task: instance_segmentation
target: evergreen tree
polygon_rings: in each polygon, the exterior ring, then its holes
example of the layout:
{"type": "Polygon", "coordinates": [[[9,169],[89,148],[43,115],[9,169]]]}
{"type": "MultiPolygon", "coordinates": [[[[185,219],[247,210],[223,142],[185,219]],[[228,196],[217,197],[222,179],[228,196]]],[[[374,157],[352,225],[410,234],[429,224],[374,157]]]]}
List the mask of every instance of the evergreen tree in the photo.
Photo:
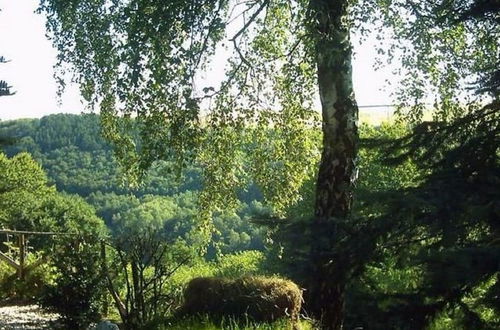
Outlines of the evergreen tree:
{"type": "MultiPolygon", "coordinates": [[[[12,93],[10,89],[13,86],[9,86],[7,82],[3,80],[0,80],[0,96],[9,96],[14,94],[16,93],[12,93]]],[[[8,61],[2,56],[0,56],[0,64],[7,63],[8,61]]]]}
{"type": "MultiPolygon", "coordinates": [[[[480,79],[475,82],[476,95],[481,98],[468,104],[449,102],[447,110],[454,109],[454,115],[437,117],[437,121],[414,123],[413,133],[390,143],[388,163],[399,164],[406,159],[411,158],[423,174],[418,185],[378,195],[377,200],[384,200],[390,206],[379,220],[379,225],[390,228],[379,253],[391,254],[398,260],[399,269],[408,268],[418,269],[419,279],[411,290],[364,297],[372,301],[386,301],[385,306],[369,310],[371,314],[385,315],[389,323],[410,329],[420,329],[446,311],[452,314],[454,326],[469,329],[494,329],[500,327],[500,270],[498,262],[500,258],[499,190],[500,176],[499,148],[500,144],[500,118],[499,81],[498,58],[492,58],[475,66],[474,73],[480,79]],[[392,299],[393,304],[387,304],[387,299],[392,299]],[[412,324],[408,325],[408,319],[412,319],[412,324]]],[[[430,23],[439,26],[446,18],[454,26],[489,24],[493,28],[487,38],[497,38],[500,34],[497,25],[500,3],[477,0],[445,16],[442,11],[444,7],[435,7],[419,13],[430,23]]],[[[385,329],[388,324],[382,324],[378,328],[385,329]]]]}
{"type": "MultiPolygon", "coordinates": [[[[3,96],[9,96],[15,94],[10,91],[11,86],[9,86],[7,82],[3,80],[0,80],[0,97],[3,96]]],[[[0,146],[12,144],[13,141],[11,139],[1,136],[0,137],[0,146]]],[[[5,56],[0,56],[0,64],[7,63],[8,61],[3,57],[5,56]]]]}

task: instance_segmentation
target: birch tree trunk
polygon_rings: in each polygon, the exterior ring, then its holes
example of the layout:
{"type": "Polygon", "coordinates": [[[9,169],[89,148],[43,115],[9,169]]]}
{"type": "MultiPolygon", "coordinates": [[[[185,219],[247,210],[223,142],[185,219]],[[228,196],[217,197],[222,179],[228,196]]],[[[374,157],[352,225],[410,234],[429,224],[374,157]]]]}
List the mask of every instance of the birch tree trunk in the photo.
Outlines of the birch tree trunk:
{"type": "Polygon", "coordinates": [[[357,128],[358,111],[352,85],[352,69],[351,65],[352,49],[349,34],[350,30],[348,16],[348,0],[311,0],[310,5],[313,21],[311,25],[312,31],[317,36],[315,40],[318,82],[322,108],[323,149],[317,181],[316,194],[315,217],[312,225],[314,234],[311,250],[311,258],[314,266],[312,282],[309,288],[309,307],[316,318],[321,319],[322,329],[341,329],[343,325],[345,298],[345,288],[349,271],[345,253],[338,249],[338,244],[345,235],[339,228],[339,224],[347,219],[351,210],[352,198],[352,189],[356,176],[356,165],[358,133],[357,128]]]}

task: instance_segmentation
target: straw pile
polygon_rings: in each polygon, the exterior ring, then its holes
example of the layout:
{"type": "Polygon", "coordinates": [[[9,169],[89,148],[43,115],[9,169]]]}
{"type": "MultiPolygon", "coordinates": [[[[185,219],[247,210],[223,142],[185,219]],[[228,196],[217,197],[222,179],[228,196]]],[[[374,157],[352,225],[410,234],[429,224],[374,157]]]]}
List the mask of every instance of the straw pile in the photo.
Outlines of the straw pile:
{"type": "Polygon", "coordinates": [[[212,277],[204,277],[196,278],[190,281],[184,293],[184,303],[179,312],[183,316],[187,315],[206,314],[218,320],[224,317],[245,318],[261,322],[271,322],[283,317],[290,317],[295,324],[298,320],[302,299],[302,292],[296,284],[288,280],[272,277],[251,276],[233,279],[212,277]]]}

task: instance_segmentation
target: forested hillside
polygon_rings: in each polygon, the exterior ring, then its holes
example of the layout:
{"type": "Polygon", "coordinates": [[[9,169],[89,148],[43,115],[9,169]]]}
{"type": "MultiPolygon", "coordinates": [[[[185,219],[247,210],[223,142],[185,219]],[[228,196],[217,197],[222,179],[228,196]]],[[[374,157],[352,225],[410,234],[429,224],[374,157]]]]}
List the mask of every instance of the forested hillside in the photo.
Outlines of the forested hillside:
{"type": "Polygon", "coordinates": [[[112,156],[112,151],[109,145],[101,136],[98,116],[89,114],[83,115],[58,114],[44,117],[40,119],[27,119],[11,121],[0,123],[0,134],[15,139],[15,144],[5,149],[7,155],[11,156],[25,150],[32,154],[42,165],[47,172],[50,178],[59,190],[86,196],[93,192],[99,191],[104,192],[131,193],[137,196],[142,196],[147,194],[170,195],[188,190],[196,190],[200,187],[195,170],[188,174],[188,179],[176,180],[174,175],[165,178],[165,173],[158,174],[162,168],[160,164],[152,171],[145,184],[135,189],[126,189],[120,184],[117,165],[112,156]]]}
{"type": "MultiPolygon", "coordinates": [[[[158,162],[149,172],[143,183],[137,187],[129,187],[120,174],[119,167],[113,156],[113,150],[100,133],[99,116],[91,114],[80,115],[58,114],[35,119],[28,119],[0,122],[0,136],[13,139],[13,144],[3,147],[8,158],[24,151],[30,153],[36,161],[40,163],[48,176],[49,183],[53,184],[58,191],[79,195],[96,208],[97,214],[104,219],[108,227],[118,231],[125,223],[139,219],[144,222],[153,222],[164,227],[170,238],[184,237],[195,227],[196,197],[201,185],[198,169],[193,167],[185,171],[180,178],[176,173],[168,172],[166,162],[158,162]]],[[[220,214],[213,220],[219,235],[215,235],[213,244],[220,252],[227,253],[251,249],[263,250],[263,231],[248,221],[250,217],[269,212],[262,205],[258,191],[253,186],[241,191],[241,207],[237,214],[220,214]]],[[[215,250],[211,249],[213,258],[215,250]]]]}
{"type": "MultiPolygon", "coordinates": [[[[254,185],[240,191],[240,206],[236,212],[215,213],[213,217],[214,230],[208,239],[200,229],[198,196],[201,190],[200,169],[192,164],[181,177],[166,170],[170,164],[158,161],[148,173],[143,184],[136,188],[127,186],[113,157],[113,151],[100,134],[99,116],[94,115],[54,115],[38,119],[0,122],[0,136],[14,143],[3,147],[6,154],[0,160],[2,178],[5,188],[0,187],[0,219],[5,227],[26,230],[99,230],[100,220],[88,204],[92,205],[109,230],[105,234],[117,250],[106,257],[112,265],[120,260],[120,253],[130,256],[131,266],[135,257],[146,251],[142,238],[149,238],[167,248],[161,264],[148,264],[149,269],[160,269],[166,265],[176,270],[168,274],[163,290],[169,294],[162,316],[170,314],[179,306],[183,288],[190,279],[197,276],[221,275],[230,277],[245,274],[282,274],[290,278],[303,279],[310,267],[309,256],[301,247],[313,236],[303,228],[314,204],[314,180],[309,180],[300,188],[301,199],[286,210],[286,216],[294,221],[273,232],[261,224],[275,218],[254,185]],[[209,242],[201,256],[198,247],[209,242]]],[[[387,324],[404,330],[409,319],[416,328],[444,329],[457,328],[463,324],[499,324],[495,304],[488,299],[497,293],[496,269],[490,267],[489,254],[483,254],[484,264],[473,272],[456,271],[468,267],[474,260],[469,257],[470,251],[492,250],[482,240],[490,235],[478,225],[476,231],[479,239],[468,235],[463,250],[457,250],[457,244],[451,244],[448,252],[435,243],[442,232],[433,228],[434,222],[425,223],[419,220],[421,209],[440,213],[442,191],[434,190],[440,197],[427,202],[426,177],[430,172],[423,162],[404,154],[404,149],[390,149],[395,141],[404,142],[409,127],[396,124],[384,124],[379,127],[362,126],[358,184],[356,188],[357,199],[353,207],[353,215],[362,227],[344,246],[353,253],[349,262],[358,272],[349,289],[347,322],[351,325],[371,325],[375,329],[386,329],[387,324]],[[449,257],[455,261],[444,267],[434,268],[435,256],[449,257]],[[455,298],[447,292],[460,292],[465,298],[459,298],[460,308],[453,309],[455,298]],[[387,152],[397,161],[397,167],[387,160],[387,152]],[[466,283],[468,290],[456,291],[466,283]]],[[[76,286],[87,294],[81,301],[93,301],[100,307],[95,310],[89,307],[88,312],[100,310],[101,292],[92,287],[93,283],[101,283],[92,271],[77,277],[76,282],[66,283],[63,275],[54,291],[37,292],[38,282],[50,284],[54,276],[43,268],[31,276],[23,291],[8,286],[8,278],[1,279],[5,299],[23,292],[47,298],[49,305],[59,304],[61,293],[76,286]]],[[[72,265],[81,255],[63,255],[57,265],[59,274],[71,273],[72,265]]],[[[489,203],[475,205],[471,212],[489,221],[489,203]]],[[[71,316],[75,309],[69,300],[57,309],[71,316]]],[[[88,262],[97,260],[98,249],[94,246],[87,251],[88,262]]],[[[31,241],[34,247],[50,249],[50,241],[31,241]]],[[[131,288],[120,281],[120,295],[126,296],[131,288]]],[[[128,277],[126,264],[117,278],[122,281],[128,277]]],[[[448,228],[445,233],[464,235],[448,228]]],[[[152,303],[157,296],[144,294],[152,303]]],[[[9,269],[0,270],[0,274],[10,274],[9,269]]],[[[459,182],[459,176],[454,176],[454,182],[459,182]]]]}

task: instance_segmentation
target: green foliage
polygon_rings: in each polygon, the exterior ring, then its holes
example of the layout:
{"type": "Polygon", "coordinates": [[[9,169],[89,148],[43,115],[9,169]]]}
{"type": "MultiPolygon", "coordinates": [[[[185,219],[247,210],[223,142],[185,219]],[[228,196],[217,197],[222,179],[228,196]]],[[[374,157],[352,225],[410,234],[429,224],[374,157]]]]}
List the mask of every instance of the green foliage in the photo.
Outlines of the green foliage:
{"type": "Polygon", "coordinates": [[[58,190],[78,194],[85,197],[91,193],[100,192],[113,192],[121,194],[127,194],[132,193],[139,196],[150,194],[163,195],[198,189],[200,185],[198,170],[189,168],[186,172],[186,176],[180,180],[175,173],[166,173],[169,166],[167,162],[156,162],[150,171],[150,175],[144,178],[144,184],[134,189],[127,188],[118,176],[120,172],[109,145],[100,135],[99,117],[95,115],[80,115],[58,114],[44,117],[40,119],[31,119],[0,122],[0,135],[16,140],[15,144],[4,147],[6,154],[12,156],[23,151],[29,152],[43,167],[58,190]]]}
{"type": "Polygon", "coordinates": [[[172,308],[172,299],[170,293],[165,290],[172,274],[181,266],[191,260],[190,250],[172,250],[179,245],[173,244],[164,236],[162,231],[152,223],[146,223],[141,226],[133,226],[124,231],[115,233],[107,245],[111,248],[101,247],[101,258],[105,259],[102,264],[104,276],[107,280],[108,289],[126,329],[138,329],[146,327],[151,322],[165,317],[172,308]]]}
{"type": "MultiPolygon", "coordinates": [[[[493,329],[498,326],[499,305],[490,299],[498,294],[498,269],[495,265],[499,251],[496,243],[497,217],[494,200],[498,199],[496,185],[498,181],[498,162],[496,134],[498,124],[493,111],[499,106],[495,102],[450,122],[424,123],[398,137],[379,151],[392,155],[379,163],[390,172],[375,172],[374,178],[380,173],[392,173],[394,185],[387,185],[380,190],[372,189],[360,195],[358,207],[362,212],[373,216],[374,229],[384,228],[385,234],[379,238],[378,247],[364,274],[351,290],[349,325],[357,326],[369,325],[375,329],[386,329],[387,323],[377,321],[384,318],[391,324],[401,328],[417,328],[431,324],[433,328],[493,329]],[[398,175],[398,168],[405,170],[398,175]],[[412,320],[412,326],[408,325],[408,320],[412,320]]],[[[376,181],[366,186],[377,188],[376,181]]],[[[370,167],[377,166],[377,161],[372,161],[370,167]]]]}
{"type": "Polygon", "coordinates": [[[468,86],[489,80],[498,62],[498,38],[500,31],[494,17],[498,10],[498,5],[487,6],[491,11],[485,10],[485,15],[473,16],[467,15],[468,10],[484,1],[440,1],[439,2],[395,0],[360,1],[361,9],[356,16],[356,24],[360,25],[362,32],[372,31],[376,33],[379,41],[378,50],[380,63],[387,62],[399,63],[398,74],[401,78],[399,91],[395,95],[398,102],[400,114],[413,121],[422,119],[424,112],[430,108],[425,104],[432,101],[435,120],[446,120],[462,116],[460,104],[464,102],[470,103],[477,97],[468,86]]]}
{"type": "MultiPolygon", "coordinates": [[[[355,217],[366,216],[370,216],[380,213],[380,209],[383,208],[383,202],[375,206],[378,198],[376,192],[382,192],[397,188],[415,186],[419,181],[421,173],[412,159],[407,159],[404,163],[400,164],[396,167],[383,162],[387,154],[380,150],[373,147],[373,144],[378,144],[393,140],[402,137],[409,132],[408,125],[401,123],[393,123],[385,122],[379,126],[361,125],[360,130],[361,146],[359,151],[358,178],[356,185],[355,194],[356,198],[354,202],[353,213],[355,217]]],[[[316,178],[312,175],[302,186],[300,191],[301,199],[287,209],[287,218],[298,220],[310,219],[314,206],[316,178]]]]}
{"type": "Polygon", "coordinates": [[[80,197],[61,194],[48,184],[47,175],[28,153],[21,153],[10,159],[0,152],[0,225],[9,229],[36,231],[50,231],[64,233],[63,236],[42,236],[28,235],[28,246],[37,250],[36,254],[28,254],[27,263],[34,262],[34,258],[50,255],[49,264],[28,273],[25,281],[18,281],[12,276],[2,276],[3,295],[11,297],[37,299],[43,296],[42,302],[44,306],[53,308],[61,314],[67,325],[73,328],[83,328],[98,317],[99,303],[103,293],[99,283],[103,280],[98,271],[97,256],[94,244],[106,232],[102,220],[95,215],[95,210],[80,197]]]}
{"type": "Polygon", "coordinates": [[[464,302],[467,307],[449,307],[443,310],[432,322],[429,328],[432,330],[451,329],[449,328],[460,329],[467,329],[473,327],[478,328],[493,329],[500,321],[500,316],[497,310],[490,304],[485,304],[489,292],[493,286],[498,285],[498,278],[492,277],[472,290],[469,294],[465,296],[464,302]],[[474,319],[474,315],[480,316],[474,319]]]}
{"type": "Polygon", "coordinates": [[[197,277],[224,276],[230,278],[234,278],[249,275],[261,275],[265,272],[262,266],[264,259],[263,253],[258,251],[246,251],[238,253],[221,256],[216,260],[208,262],[200,258],[192,258],[187,264],[180,267],[173,273],[168,283],[168,291],[175,300],[177,307],[182,301],[183,292],[185,287],[190,280],[197,277]]]}
{"type": "MultiPolygon", "coordinates": [[[[70,230],[74,232],[86,232],[100,222],[93,215],[94,210],[77,197],[57,194],[48,182],[58,182],[69,191],[80,192],[93,205],[115,235],[142,228],[143,223],[163,230],[166,238],[177,241],[171,246],[170,261],[180,260],[182,256],[191,255],[192,259],[188,265],[180,267],[170,278],[165,290],[174,297],[174,305],[179,302],[184,285],[192,278],[199,276],[258,274],[263,271],[261,254],[254,252],[231,255],[240,250],[263,250],[264,229],[258,229],[249,220],[269,218],[271,210],[261,202],[251,200],[256,197],[263,198],[254,185],[238,194],[243,203],[235,212],[214,213],[215,232],[208,250],[208,257],[212,262],[203,261],[193,249],[193,242],[201,241],[192,230],[197,228],[196,213],[198,194],[185,187],[200,187],[201,183],[195,176],[187,176],[189,183],[185,185],[174,179],[160,179],[161,166],[154,170],[150,182],[156,182],[157,186],[147,183],[138,190],[126,190],[111,178],[116,176],[113,162],[100,161],[99,156],[110,152],[102,145],[97,151],[86,153],[78,145],[62,144],[52,150],[41,152],[43,141],[32,138],[37,135],[31,128],[38,120],[1,123],[2,130],[17,137],[22,136],[18,145],[6,150],[13,153],[23,149],[32,150],[49,170],[47,176],[29,155],[23,154],[10,158],[0,155],[2,170],[1,212],[6,225],[9,218],[23,220],[17,228],[44,230],[70,230]],[[21,171],[31,175],[18,175],[21,171]]],[[[356,238],[366,246],[373,241],[378,241],[375,253],[366,257],[373,258],[363,270],[363,277],[353,283],[348,301],[348,324],[355,326],[370,324],[384,329],[388,322],[404,324],[417,314],[417,309],[397,309],[410,301],[415,302],[407,306],[415,306],[423,300],[415,293],[424,287],[427,269],[414,261],[428,260],[421,248],[436,241],[423,239],[427,233],[424,226],[411,228],[417,219],[414,212],[423,206],[428,207],[419,196],[400,191],[412,191],[421,185],[427,175],[437,168],[424,161],[416,160],[419,154],[407,158],[396,168],[383,161],[389,153],[382,149],[372,148],[374,142],[389,142],[410,132],[403,124],[384,124],[377,128],[365,126],[361,128],[363,143],[360,151],[359,178],[354,214],[372,219],[369,227],[363,227],[367,237],[356,238]],[[373,315],[385,315],[389,321],[378,324],[380,318],[374,319],[373,315]],[[407,199],[394,210],[391,203],[402,198],[407,199]],[[389,228],[398,228],[393,234],[389,228]],[[400,215],[396,221],[393,216],[400,215]]],[[[498,286],[494,280],[490,286],[481,281],[473,285],[469,294],[464,295],[465,305],[489,323],[498,322],[495,304],[489,301],[498,286]]],[[[308,219],[313,207],[315,178],[311,177],[301,188],[302,199],[287,209],[288,218],[308,219]]],[[[438,328],[459,327],[469,314],[463,312],[464,306],[446,308],[436,314],[433,324],[438,328]]],[[[476,267],[479,273],[469,272],[471,259],[453,253],[454,263],[465,262],[459,273],[477,276],[484,268],[476,267]]],[[[486,237],[484,230],[479,227],[474,230],[467,230],[468,239],[486,237]]],[[[450,160],[474,154],[472,145],[466,152],[438,158],[450,160]]],[[[307,233],[299,230],[298,236],[287,236],[296,247],[307,233]]],[[[292,258],[288,260],[296,271],[308,264],[292,258]]],[[[43,283],[51,283],[54,273],[52,269],[44,273],[43,283]]],[[[462,131],[461,136],[474,138],[475,132],[473,128],[462,131]]],[[[435,285],[459,283],[451,278],[436,281],[435,285]]],[[[438,140],[434,143],[452,146],[458,144],[453,140],[438,140]]],[[[84,129],[78,122],[89,119],[76,116],[74,129],[84,129]]],[[[476,212],[481,216],[483,210],[466,203],[469,207],[467,212],[476,212]]],[[[390,153],[402,159],[408,149],[390,153]]],[[[30,243],[46,247],[53,244],[34,240],[30,243]]],[[[442,197],[446,196],[441,188],[434,191],[442,197]]],[[[419,144],[429,146],[428,140],[422,140],[419,144]]],[[[462,199],[456,198],[456,205],[461,205],[462,199]]],[[[37,292],[29,287],[24,292],[37,292]]],[[[75,134],[70,130],[63,130],[69,135],[75,134]]],[[[280,263],[270,260],[276,268],[280,263]]],[[[454,164],[468,164],[462,160],[454,164]]],[[[450,174],[455,180],[461,176],[450,174]]],[[[11,295],[17,288],[5,293],[11,295]]],[[[488,129],[479,132],[487,133],[492,131],[488,129]]],[[[439,138],[449,136],[444,132],[439,138]]],[[[276,244],[277,250],[284,245],[276,244]]],[[[57,126],[57,121],[48,121],[57,126]]],[[[284,271],[278,267],[273,271],[284,271]]]]}
{"type": "Polygon", "coordinates": [[[261,266],[264,259],[263,253],[259,251],[245,251],[237,253],[225,255],[220,257],[215,261],[194,260],[190,264],[180,267],[173,276],[171,282],[175,286],[179,286],[187,284],[191,279],[196,277],[221,276],[232,278],[239,277],[245,275],[255,275],[262,274],[263,270],[261,266]]]}
{"type": "MultiPolygon", "coordinates": [[[[362,147],[359,153],[360,162],[359,169],[359,173],[358,190],[371,191],[385,191],[397,188],[407,187],[417,185],[420,173],[415,163],[410,159],[396,167],[387,164],[383,161],[387,155],[380,150],[372,147],[372,143],[383,143],[383,141],[389,141],[400,138],[406,135],[409,131],[408,125],[403,123],[388,123],[386,122],[377,127],[366,125],[360,126],[360,135],[362,142],[362,147]]],[[[393,154],[390,156],[394,157],[397,155],[393,154]]]]}
{"type": "MultiPolygon", "coordinates": [[[[486,112],[473,110],[486,98],[464,88],[480,79],[497,101],[495,78],[498,74],[498,5],[479,1],[409,1],[405,0],[327,1],[252,1],[244,3],[228,1],[82,1],[42,0],[39,11],[47,15],[49,33],[59,53],[60,69],[64,60],[70,64],[84,96],[91,106],[99,107],[107,139],[114,143],[116,155],[126,174],[135,181],[141,178],[156,160],[163,160],[179,171],[195,164],[201,168],[203,190],[199,196],[199,225],[207,239],[213,229],[209,221],[213,212],[237,207],[237,188],[253,181],[259,185],[266,200],[274,204],[276,213],[283,218],[289,206],[297,206],[302,220],[312,204],[300,206],[300,192],[311,193],[312,189],[302,189],[303,184],[310,182],[318,157],[316,139],[308,132],[318,121],[312,113],[315,88],[318,84],[324,109],[323,123],[325,156],[337,148],[340,152],[321,164],[320,169],[327,169],[318,182],[317,216],[330,209],[320,228],[309,228],[305,221],[290,223],[288,238],[329,255],[311,255],[310,251],[301,251],[303,259],[319,259],[310,274],[318,269],[320,289],[327,286],[332,276],[338,276],[341,287],[362,272],[371,258],[392,258],[397,250],[405,250],[397,260],[408,270],[415,263],[424,270],[425,279],[414,292],[401,298],[396,310],[384,314],[412,320],[412,327],[423,327],[428,319],[450,304],[460,307],[463,314],[476,323],[475,312],[464,303],[464,295],[498,272],[498,242],[497,237],[498,199],[498,135],[498,103],[493,102],[486,112]],[[391,176],[369,176],[378,171],[387,173],[383,166],[368,168],[367,182],[381,190],[369,191],[351,219],[344,219],[350,211],[350,188],[354,184],[356,152],[356,108],[351,81],[351,28],[366,32],[368,23],[382,42],[379,53],[401,63],[401,88],[396,94],[400,113],[416,124],[421,120],[429,98],[434,104],[434,117],[445,125],[431,133],[429,140],[416,133],[417,146],[403,143],[403,148],[417,156],[420,179],[413,183],[415,167],[407,163],[409,171],[388,170],[391,176]],[[196,90],[193,82],[207,67],[217,48],[222,43],[233,52],[227,62],[225,79],[218,85],[196,90]],[[236,23],[236,33],[224,40],[224,32],[231,30],[236,23]],[[463,118],[465,113],[468,119],[450,126],[447,121],[463,118]],[[329,169],[341,163],[341,175],[329,169]],[[462,98],[472,106],[464,110],[462,98]],[[384,40],[384,31],[393,38],[384,40]],[[327,197],[321,206],[323,190],[327,197]],[[329,219],[340,214],[342,219],[329,219]]],[[[334,315],[336,329],[342,327],[342,315],[334,315]]],[[[228,232],[229,243],[237,241],[236,232],[228,232]]],[[[496,296],[498,289],[494,284],[486,296],[496,296]]],[[[337,306],[343,305],[340,291],[337,306]]]]}
{"type": "Polygon", "coordinates": [[[114,193],[102,193],[101,191],[97,191],[92,193],[88,196],[87,201],[96,208],[97,215],[104,219],[108,228],[112,228],[113,216],[127,211],[132,208],[139,206],[141,204],[140,199],[133,195],[122,195],[114,193]]]}
{"type": "MultiPolygon", "coordinates": [[[[409,114],[410,123],[416,127],[408,137],[399,139],[398,148],[384,150],[400,167],[403,161],[413,161],[419,173],[419,179],[411,185],[390,187],[386,194],[375,195],[379,202],[378,213],[392,229],[382,244],[384,255],[376,269],[385,274],[369,284],[382,293],[358,299],[351,307],[354,311],[358,303],[364,307],[357,315],[366,313],[366,324],[371,327],[385,329],[386,324],[378,324],[370,315],[385,315],[391,324],[409,327],[408,320],[412,318],[414,327],[424,326],[431,320],[431,328],[442,329],[498,328],[499,305],[489,300],[498,294],[498,268],[492,267],[498,259],[498,248],[492,235],[498,231],[496,222],[491,220],[498,216],[493,201],[498,199],[495,187],[498,180],[498,117],[493,113],[498,112],[498,71],[497,67],[499,30],[494,18],[498,13],[498,5],[481,1],[461,2],[415,2],[408,6],[405,1],[379,1],[381,13],[385,23],[392,28],[396,38],[390,52],[401,50],[403,82],[403,91],[397,95],[402,105],[400,112],[409,114]],[[425,108],[423,101],[433,98],[435,122],[419,123],[425,108]],[[472,89],[464,90],[464,86],[473,84],[480,87],[471,96],[472,89]],[[378,307],[373,309],[372,301],[377,301],[378,307]],[[392,264],[392,270],[384,268],[392,264]],[[400,40],[410,40],[411,44],[400,40]]],[[[368,274],[375,270],[369,267],[368,274]]]]}
{"type": "Polygon", "coordinates": [[[105,287],[103,275],[101,271],[99,259],[99,252],[96,248],[96,240],[77,242],[69,242],[66,238],[58,244],[58,249],[53,252],[54,264],[57,271],[57,275],[53,283],[47,286],[40,300],[42,305],[60,314],[63,322],[70,329],[86,329],[90,323],[99,321],[101,314],[105,287]]]}
{"type": "Polygon", "coordinates": [[[33,225],[33,219],[30,219],[30,215],[40,208],[46,197],[53,194],[55,190],[47,185],[47,177],[39,165],[26,153],[21,154],[11,159],[7,158],[3,153],[0,153],[0,225],[14,229],[32,229],[33,225]]]}
{"type": "Polygon", "coordinates": [[[213,275],[229,278],[234,277],[238,277],[244,275],[258,274],[258,273],[262,272],[262,263],[264,259],[262,252],[256,251],[245,251],[230,255],[226,255],[222,257],[217,261],[216,266],[216,271],[213,275]]]}
{"type": "Polygon", "coordinates": [[[78,196],[61,194],[57,194],[46,203],[45,207],[48,211],[54,231],[58,230],[67,233],[76,234],[84,236],[97,236],[102,235],[107,232],[103,222],[100,218],[95,215],[95,209],[82,198],[78,196]]]}
{"type": "MultiPolygon", "coordinates": [[[[46,263],[41,265],[25,274],[23,279],[19,279],[17,273],[9,266],[5,262],[0,262],[0,301],[10,303],[30,303],[37,300],[43,293],[45,286],[53,283],[55,277],[55,273],[53,265],[46,263]]],[[[28,265],[36,261],[43,256],[43,252],[36,253],[31,253],[27,255],[26,262],[28,265]]]]}
{"type": "MultiPolygon", "coordinates": [[[[32,153],[33,157],[42,164],[47,173],[48,181],[54,183],[58,190],[79,194],[95,207],[98,215],[105,220],[108,227],[113,231],[126,229],[128,220],[134,221],[134,217],[156,222],[158,226],[162,227],[169,238],[181,237],[191,243],[206,244],[206,237],[196,232],[200,222],[195,219],[198,215],[199,197],[198,192],[202,185],[200,178],[200,168],[190,167],[182,178],[178,178],[175,173],[168,173],[169,163],[160,161],[155,164],[141,186],[133,189],[124,186],[118,177],[120,173],[109,146],[100,138],[95,136],[99,130],[98,116],[92,115],[79,116],[73,115],[52,115],[41,119],[8,121],[0,123],[0,134],[12,137],[17,140],[16,145],[5,147],[7,154],[14,155],[24,150],[32,153]]],[[[264,216],[271,211],[255,199],[262,200],[262,195],[255,185],[249,185],[247,189],[238,191],[238,198],[242,201],[235,214],[220,213],[213,216],[215,232],[209,234],[214,242],[208,248],[209,258],[214,259],[217,253],[230,253],[241,250],[256,249],[263,250],[263,230],[249,222],[251,218],[264,216]]]]}
{"type": "MultiPolygon", "coordinates": [[[[198,232],[197,211],[198,194],[191,192],[170,196],[145,196],[141,199],[129,198],[133,202],[121,210],[115,209],[111,219],[107,220],[109,228],[116,234],[129,232],[141,227],[149,226],[162,230],[165,238],[173,241],[180,239],[191,245],[199,246],[207,244],[202,233],[198,232]],[[137,206],[131,207],[137,202],[137,206]]],[[[263,241],[264,231],[250,222],[251,218],[267,211],[259,202],[253,202],[249,205],[242,206],[238,213],[231,214],[225,213],[213,215],[215,231],[211,236],[208,248],[207,258],[212,259],[219,253],[231,253],[237,251],[256,249],[263,249],[263,241]]],[[[102,200],[108,200],[111,195],[102,200]]]]}
{"type": "MultiPolygon", "coordinates": [[[[0,80],[0,97],[3,96],[9,96],[15,94],[10,91],[10,88],[12,88],[12,86],[9,86],[7,82],[3,80],[0,80]]],[[[8,61],[2,56],[0,56],[0,64],[7,63],[8,61]]]]}
{"type": "Polygon", "coordinates": [[[268,1],[249,3],[244,10],[251,18],[227,45],[233,52],[228,62],[227,77],[219,86],[208,86],[197,92],[192,84],[195,77],[208,67],[209,61],[224,38],[229,23],[240,10],[236,4],[225,0],[193,4],[180,2],[166,4],[139,0],[132,3],[116,2],[110,7],[98,2],[74,1],[69,8],[57,0],[43,0],[38,10],[49,17],[47,26],[61,59],[70,63],[81,83],[81,92],[91,107],[99,108],[106,138],[114,143],[115,152],[125,174],[134,180],[143,176],[157,160],[166,160],[170,168],[180,173],[192,164],[200,167],[204,191],[200,196],[200,218],[205,220],[205,230],[211,229],[206,221],[212,211],[237,207],[236,196],[239,188],[248,184],[249,178],[260,186],[268,201],[274,204],[276,212],[282,213],[288,205],[297,201],[301,185],[314,171],[312,165],[318,157],[316,141],[308,132],[318,119],[312,110],[316,80],[314,74],[315,67],[312,46],[303,23],[308,6],[302,1],[290,7],[286,1],[268,1]],[[208,109],[201,111],[205,99],[210,99],[208,109]],[[76,26],[80,32],[83,26],[86,33],[76,33],[76,26]],[[274,132],[270,132],[269,125],[275,126],[274,132]],[[74,46],[67,49],[68,42],[74,46]]]}
{"type": "Polygon", "coordinates": [[[26,153],[21,153],[10,159],[0,153],[0,183],[0,224],[9,229],[43,231],[59,231],[85,234],[96,231],[102,231],[104,228],[101,220],[95,216],[95,210],[80,197],[61,194],[48,184],[47,176],[41,167],[26,153]]]}

